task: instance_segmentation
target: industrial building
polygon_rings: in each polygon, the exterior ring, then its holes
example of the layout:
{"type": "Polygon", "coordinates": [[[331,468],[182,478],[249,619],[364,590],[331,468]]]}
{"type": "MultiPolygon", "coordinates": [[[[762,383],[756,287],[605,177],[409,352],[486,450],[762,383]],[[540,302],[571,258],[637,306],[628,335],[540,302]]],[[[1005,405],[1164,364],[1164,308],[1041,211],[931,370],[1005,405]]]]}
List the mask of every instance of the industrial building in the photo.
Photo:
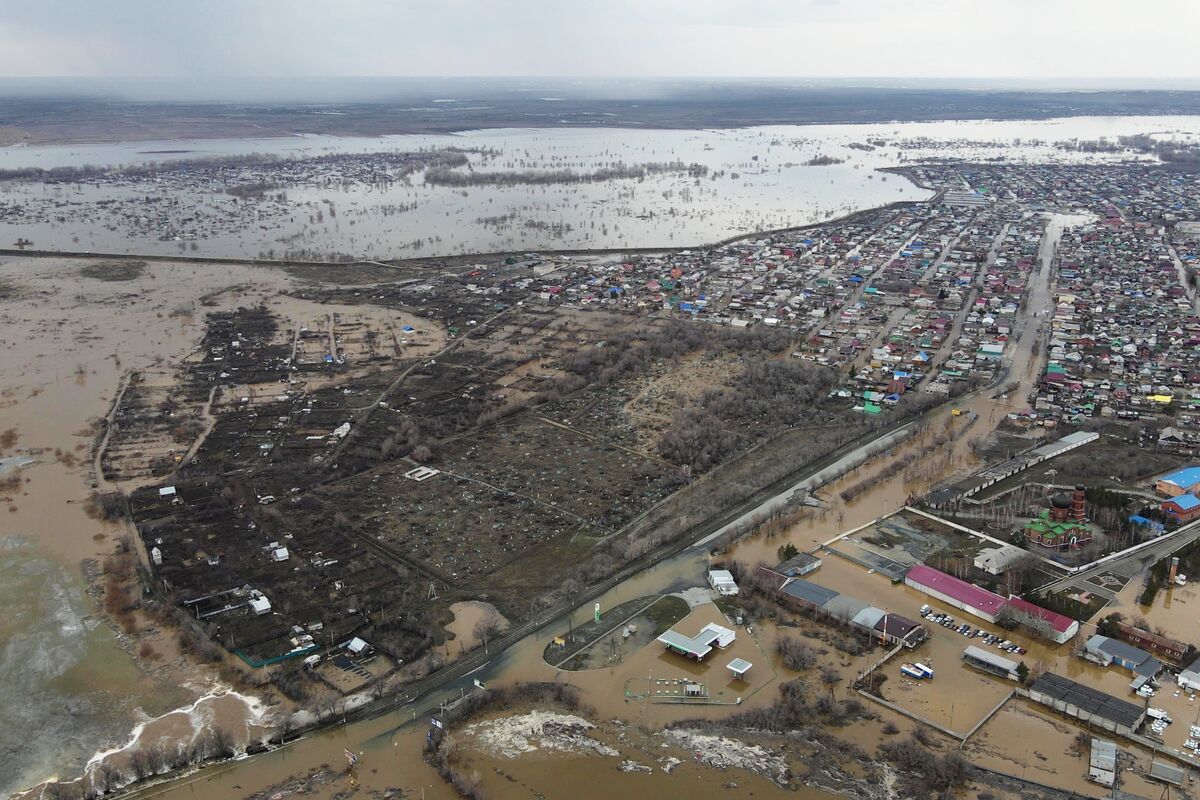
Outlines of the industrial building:
{"type": "Polygon", "coordinates": [[[801,577],[816,570],[822,563],[820,558],[807,553],[800,553],[795,556],[784,561],[775,567],[774,571],[788,577],[801,577]]]}
{"type": "MultiPolygon", "coordinates": [[[[1099,439],[1099,434],[1095,432],[1080,431],[1068,435],[1054,442],[1037,447],[994,465],[988,466],[971,476],[930,494],[927,499],[932,506],[937,508],[958,500],[970,497],[982,490],[1029,468],[1099,439]]],[[[1196,479],[1200,483],[1200,473],[1196,479]]]]}
{"type": "Polygon", "coordinates": [[[1155,491],[1162,496],[1170,498],[1185,494],[1196,494],[1200,489],[1200,467],[1189,467],[1164,475],[1155,482],[1155,491]]]}
{"type": "Polygon", "coordinates": [[[985,649],[971,645],[964,650],[963,655],[964,663],[993,675],[1015,681],[1019,680],[1018,669],[1018,663],[985,649]]]}
{"type": "Polygon", "coordinates": [[[1131,685],[1131,689],[1136,689],[1158,675],[1162,671],[1164,664],[1146,651],[1116,639],[1097,634],[1089,638],[1085,645],[1085,657],[1104,666],[1115,664],[1129,670],[1134,676],[1134,681],[1131,685]]]}
{"type": "Polygon", "coordinates": [[[1007,602],[1003,597],[925,565],[916,565],[909,570],[904,579],[905,584],[968,613],[994,623],[1001,610],[1005,608],[1007,602]]]}
{"type": "Polygon", "coordinates": [[[1182,664],[1187,655],[1190,648],[1186,643],[1139,628],[1119,621],[1116,626],[1117,630],[1116,636],[1121,640],[1145,651],[1158,658],[1168,660],[1177,665],[1182,664]]]}
{"type": "Polygon", "coordinates": [[[1160,510],[1179,524],[1187,524],[1200,518],[1200,499],[1191,494],[1179,494],[1163,502],[1160,506],[1160,510]]]}
{"type": "Polygon", "coordinates": [[[1179,686],[1185,689],[1196,690],[1200,690],[1200,658],[1199,657],[1178,673],[1176,681],[1179,686]]]}
{"type": "Polygon", "coordinates": [[[1116,780],[1118,753],[1116,744],[1108,740],[1092,738],[1089,765],[1089,780],[1107,787],[1113,786],[1116,780]]]}
{"type": "Polygon", "coordinates": [[[1055,643],[1062,644],[1073,638],[1079,631],[1079,622],[1067,616],[1048,610],[1014,595],[1008,599],[1008,607],[1018,622],[1032,632],[1043,634],[1055,643]],[[1048,631],[1038,630],[1048,626],[1048,631]],[[1038,625],[1038,620],[1045,625],[1038,625]]]}
{"type": "Polygon", "coordinates": [[[973,563],[975,568],[992,575],[999,575],[1028,554],[1023,548],[1008,544],[998,547],[984,548],[976,556],[973,563]]]}
{"type": "Polygon", "coordinates": [[[715,591],[724,596],[734,596],[739,594],[739,589],[731,572],[727,570],[719,569],[713,569],[708,572],[708,581],[710,585],[715,591]]]}
{"type": "Polygon", "coordinates": [[[1128,736],[1134,734],[1143,722],[1146,714],[1145,708],[1112,696],[1053,673],[1045,673],[1036,680],[1029,689],[1030,699],[1084,722],[1118,734],[1128,736]]]}
{"type": "Polygon", "coordinates": [[[925,565],[918,565],[909,569],[904,580],[907,585],[950,605],[994,624],[1005,609],[1009,610],[1017,622],[1026,626],[1030,633],[1038,635],[1060,644],[1070,640],[1078,633],[1079,625],[1077,621],[1022,599],[1014,595],[1007,599],[989,591],[925,565]]]}
{"type": "Polygon", "coordinates": [[[928,630],[920,623],[884,609],[879,609],[865,602],[803,579],[790,578],[777,591],[777,597],[781,603],[800,611],[814,612],[839,623],[853,627],[889,643],[902,643],[907,647],[915,647],[928,637],[928,630]]]}

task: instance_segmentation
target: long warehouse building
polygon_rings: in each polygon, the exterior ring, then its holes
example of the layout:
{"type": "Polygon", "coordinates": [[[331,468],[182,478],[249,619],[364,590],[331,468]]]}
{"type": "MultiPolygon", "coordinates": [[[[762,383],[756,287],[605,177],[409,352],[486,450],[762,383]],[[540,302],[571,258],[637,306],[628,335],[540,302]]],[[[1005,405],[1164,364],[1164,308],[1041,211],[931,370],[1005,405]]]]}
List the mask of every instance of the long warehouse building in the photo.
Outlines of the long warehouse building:
{"type": "Polygon", "coordinates": [[[1003,597],[925,565],[916,565],[909,570],[904,579],[905,584],[961,610],[992,623],[1008,603],[1003,597]]]}
{"type": "Polygon", "coordinates": [[[1134,734],[1145,719],[1147,709],[1107,694],[1053,673],[1045,673],[1036,680],[1028,690],[1031,699],[1089,724],[1126,736],[1134,734]]]}

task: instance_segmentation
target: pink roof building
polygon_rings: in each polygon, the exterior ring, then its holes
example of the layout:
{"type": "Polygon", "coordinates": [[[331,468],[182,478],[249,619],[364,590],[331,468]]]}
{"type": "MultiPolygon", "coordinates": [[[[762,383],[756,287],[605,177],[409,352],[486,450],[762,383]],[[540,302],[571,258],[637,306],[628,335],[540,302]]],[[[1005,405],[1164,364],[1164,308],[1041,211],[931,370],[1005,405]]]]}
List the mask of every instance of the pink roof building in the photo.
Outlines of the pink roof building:
{"type": "Polygon", "coordinates": [[[1053,632],[1049,637],[1054,641],[1060,644],[1069,640],[1077,634],[1079,629],[1079,622],[1062,614],[1041,607],[1014,595],[1009,597],[1008,602],[1009,607],[1017,614],[1018,621],[1026,623],[1021,617],[1044,620],[1050,627],[1053,632]]]}
{"type": "Polygon", "coordinates": [[[910,569],[904,579],[907,585],[973,615],[994,623],[997,616],[1007,603],[1003,597],[925,565],[917,565],[910,569]]]}

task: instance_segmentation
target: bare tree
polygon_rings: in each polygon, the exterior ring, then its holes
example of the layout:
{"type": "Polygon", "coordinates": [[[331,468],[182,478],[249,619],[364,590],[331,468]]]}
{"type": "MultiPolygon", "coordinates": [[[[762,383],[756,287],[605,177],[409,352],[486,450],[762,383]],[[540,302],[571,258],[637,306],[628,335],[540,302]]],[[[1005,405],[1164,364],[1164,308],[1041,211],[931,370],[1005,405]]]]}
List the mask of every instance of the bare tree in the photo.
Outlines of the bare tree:
{"type": "Polygon", "coordinates": [[[834,699],[835,689],[837,685],[841,683],[843,679],[841,674],[835,669],[829,666],[825,666],[821,668],[820,679],[821,683],[829,689],[830,700],[834,699]]]}
{"type": "Polygon", "coordinates": [[[114,765],[105,760],[100,762],[92,772],[91,777],[91,786],[94,793],[104,794],[119,787],[126,776],[114,765]]]}
{"type": "Polygon", "coordinates": [[[573,604],[582,592],[582,585],[578,579],[574,578],[566,578],[561,585],[561,592],[568,601],[573,604]]]}
{"type": "Polygon", "coordinates": [[[474,635],[477,642],[482,642],[485,648],[487,654],[489,641],[501,628],[501,620],[499,615],[493,608],[488,608],[485,612],[483,617],[477,622],[474,628],[474,635]]]}
{"type": "Polygon", "coordinates": [[[139,781],[156,774],[163,769],[164,761],[162,752],[157,748],[142,748],[131,752],[129,759],[130,768],[135,779],[139,781]]]}

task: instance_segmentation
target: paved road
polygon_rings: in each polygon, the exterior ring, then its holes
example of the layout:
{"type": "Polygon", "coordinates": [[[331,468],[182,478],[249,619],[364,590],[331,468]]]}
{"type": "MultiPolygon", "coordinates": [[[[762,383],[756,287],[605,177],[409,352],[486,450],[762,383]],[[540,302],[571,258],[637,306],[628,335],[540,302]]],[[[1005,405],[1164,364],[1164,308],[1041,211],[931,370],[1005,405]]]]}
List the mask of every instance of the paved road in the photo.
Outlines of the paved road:
{"type": "Polygon", "coordinates": [[[1200,538],[1200,522],[1196,522],[1181,528],[1174,533],[1163,537],[1135,552],[1107,561],[1096,566],[1062,578],[1044,587],[1056,592],[1071,588],[1094,592],[1110,599],[1115,595],[1116,591],[1104,589],[1101,584],[1088,582],[1088,578],[1094,578],[1105,573],[1111,573],[1130,581],[1150,566],[1200,538]]]}

